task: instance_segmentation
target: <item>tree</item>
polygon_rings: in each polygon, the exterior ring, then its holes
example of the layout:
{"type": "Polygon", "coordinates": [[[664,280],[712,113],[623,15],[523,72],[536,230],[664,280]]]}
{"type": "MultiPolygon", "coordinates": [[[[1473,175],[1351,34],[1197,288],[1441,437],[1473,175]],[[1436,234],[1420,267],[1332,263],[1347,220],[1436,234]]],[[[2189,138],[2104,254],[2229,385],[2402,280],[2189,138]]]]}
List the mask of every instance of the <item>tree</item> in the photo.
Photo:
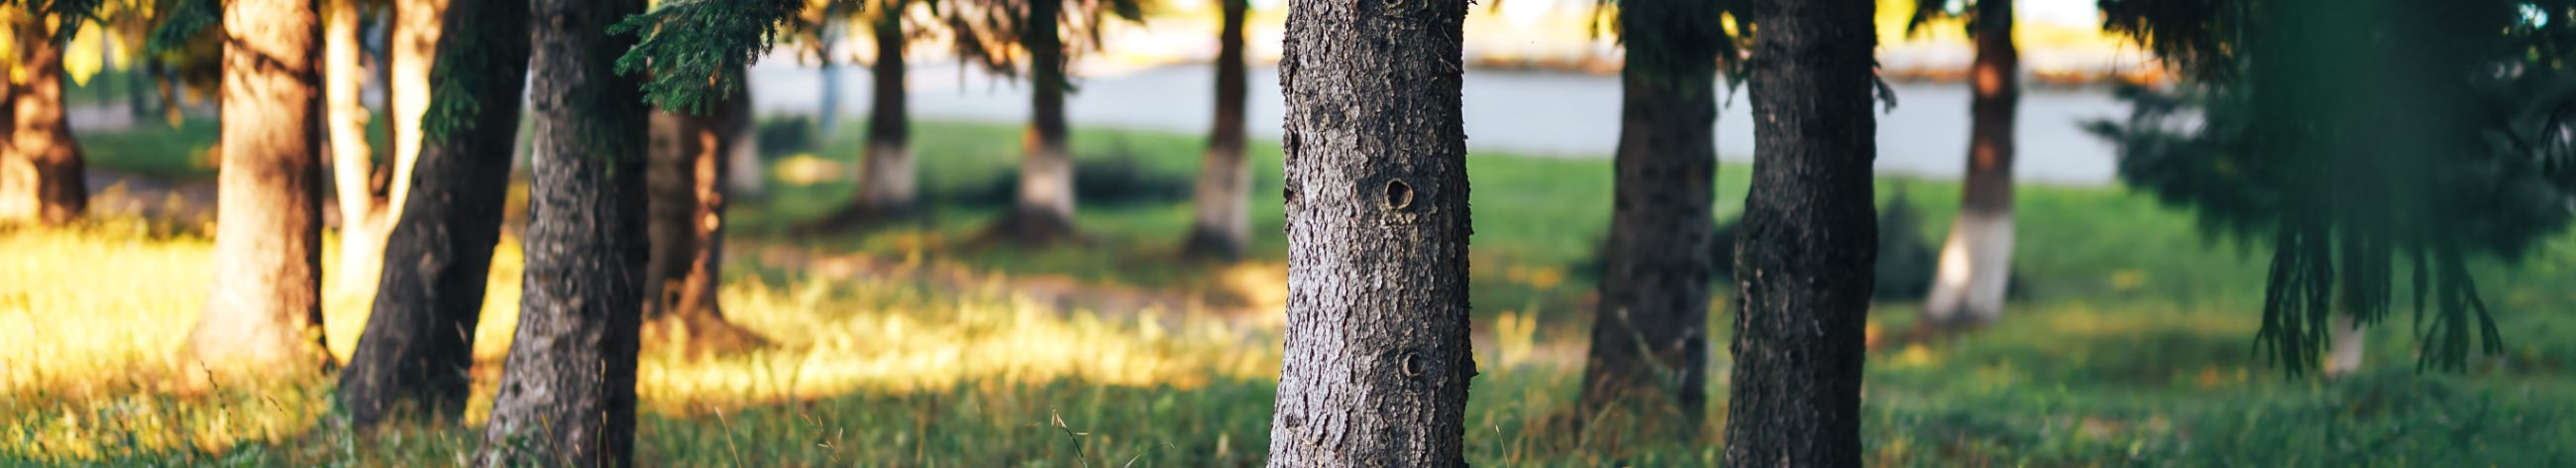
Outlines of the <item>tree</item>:
{"type": "Polygon", "coordinates": [[[249,369],[319,369],[330,364],[320,331],[320,131],[322,90],[318,88],[320,53],[320,20],[310,0],[232,0],[221,13],[225,37],[221,151],[214,277],[209,302],[184,347],[185,359],[201,366],[249,369]]]}
{"type": "MultiPolygon", "coordinates": [[[[2019,94],[2019,61],[2013,37],[2014,1],[1972,1],[1965,16],[1976,53],[1970,77],[1972,90],[1972,131],[1961,208],[1942,247],[1934,285],[1924,305],[1924,322],[1935,327],[1970,326],[1988,324],[2002,317],[2014,244],[2012,163],[2015,155],[2014,130],[2019,94]]],[[[1933,17],[1950,15],[1947,0],[1921,0],[1908,29],[1914,31],[1933,17]]]]}
{"type": "Polygon", "coordinates": [[[1285,203],[1290,270],[1284,357],[1271,429],[1271,466],[1463,466],[1464,411],[1470,380],[1477,372],[1468,335],[1468,238],[1471,231],[1461,101],[1462,22],[1469,1],[1441,0],[1398,4],[1311,2],[1292,3],[1279,73],[1287,103],[1285,203]]]}
{"type": "Polygon", "coordinates": [[[1184,248],[1189,253],[1200,256],[1229,259],[1241,257],[1249,243],[1250,166],[1244,158],[1245,128],[1245,110],[1247,90],[1244,50],[1244,23],[1249,5],[1248,0],[1220,0],[1221,23],[1216,68],[1216,108],[1209,143],[1195,193],[1196,220],[1184,248]]]}
{"type": "Polygon", "coordinates": [[[52,225],[64,224],[79,218],[86,209],[87,197],[83,155],[71,131],[64,102],[65,44],[99,5],[70,0],[22,0],[6,2],[10,8],[0,14],[0,26],[6,29],[13,53],[0,61],[19,72],[0,77],[0,95],[7,96],[6,106],[0,106],[0,129],[8,132],[0,142],[0,222],[31,222],[52,225]]]}
{"type": "Polygon", "coordinates": [[[1615,199],[1587,364],[1579,412],[1587,431],[1628,425],[1652,438],[1692,440],[1706,414],[1707,314],[1713,270],[1711,249],[1732,247],[1715,243],[1713,214],[1718,62],[1732,62],[1736,49],[1720,23],[1728,4],[1669,0],[1631,0],[1618,3],[1615,13],[1627,56],[1622,76],[1622,130],[1615,159],[1615,199]]]}
{"type": "Polygon", "coordinates": [[[2410,264],[2421,366],[2464,369],[2472,352],[2500,352],[2502,337],[2465,264],[2474,255],[2516,260],[2570,224],[2565,199],[2576,190],[2576,148],[2565,136],[2576,130],[2576,76],[2563,66],[2576,33],[2576,10],[2565,2],[2381,0],[2326,2],[2309,0],[2190,2],[2102,1],[2106,28],[2137,39],[2169,62],[2179,64],[2196,83],[2175,95],[2132,91],[2136,108],[2127,122],[2092,125],[2121,146],[2121,178],[2171,204],[2191,207],[2210,231],[2270,245],[2273,251],[2257,345],[2293,375],[2320,365],[2329,342],[2358,346],[2352,330],[2386,319],[2393,306],[2397,262],[2410,264]],[[2206,123],[2189,127],[2167,124],[2175,115],[2206,123]]]}
{"type": "Polygon", "coordinates": [[[357,0],[330,0],[326,30],[330,49],[326,74],[334,87],[331,105],[334,175],[341,215],[341,255],[337,268],[346,288],[333,288],[344,293],[365,293],[360,287],[376,284],[389,234],[399,220],[414,178],[410,177],[422,148],[422,119],[431,104],[431,75],[445,12],[451,0],[391,0],[393,11],[384,73],[388,115],[387,140],[392,147],[379,166],[363,138],[368,112],[358,101],[358,90],[364,81],[358,74],[357,0]]]}
{"type": "Polygon", "coordinates": [[[533,152],[530,219],[524,239],[527,255],[519,323],[485,433],[485,446],[476,458],[481,466],[528,464],[604,466],[630,465],[635,415],[635,380],[647,239],[633,234],[643,229],[646,114],[637,79],[617,75],[616,58],[637,43],[633,36],[611,33],[610,25],[644,9],[641,1],[542,0],[531,3],[532,47],[533,152]]]}
{"type": "Polygon", "coordinates": [[[914,210],[917,198],[917,169],[909,145],[909,119],[905,81],[907,73],[904,49],[908,41],[903,18],[909,2],[902,0],[882,0],[869,23],[876,50],[875,61],[870,66],[872,90],[871,105],[867,131],[868,146],[859,170],[859,193],[856,208],[861,218],[903,217],[914,210]]]}
{"type": "Polygon", "coordinates": [[[1875,123],[1871,111],[1873,85],[1874,3],[1868,0],[1758,0],[1753,6],[1753,22],[1758,25],[1750,75],[1757,158],[1736,246],[1737,308],[1726,436],[1725,463],[1732,466],[1859,466],[1862,449],[1859,436],[1863,340],[1877,240],[1872,177],[1875,123]]]}
{"type": "Polygon", "coordinates": [[[1072,52],[1099,46],[1098,33],[1108,14],[1134,22],[1141,18],[1141,6],[1134,0],[1072,0],[1072,8],[1067,8],[1067,0],[985,0],[980,4],[988,14],[975,18],[961,9],[952,9],[951,30],[960,36],[959,48],[965,57],[983,61],[989,68],[1009,73],[1018,59],[1003,41],[1015,42],[1028,56],[1033,111],[1014,209],[987,231],[990,236],[1008,238],[1026,244],[1042,244],[1079,237],[1073,224],[1076,203],[1073,188],[1074,167],[1069,153],[1067,129],[1064,116],[1064,98],[1070,87],[1067,68],[1072,52]]]}
{"type": "Polygon", "coordinates": [[[473,332],[478,324],[494,247],[499,239],[529,57],[527,2],[515,0],[453,0],[438,47],[439,60],[431,73],[437,86],[422,134],[426,142],[413,173],[415,197],[408,197],[382,255],[393,260],[378,281],[370,318],[347,369],[342,370],[336,396],[356,427],[365,428],[393,418],[461,420],[469,392],[473,332]]]}
{"type": "Polygon", "coordinates": [[[728,190],[724,181],[729,153],[750,141],[742,130],[750,126],[750,96],[738,93],[722,100],[711,115],[654,112],[646,177],[648,216],[645,227],[653,248],[645,267],[643,314],[646,334],[680,347],[683,352],[740,350],[758,346],[766,340],[725,320],[717,295],[722,263],[723,217],[728,190]]]}

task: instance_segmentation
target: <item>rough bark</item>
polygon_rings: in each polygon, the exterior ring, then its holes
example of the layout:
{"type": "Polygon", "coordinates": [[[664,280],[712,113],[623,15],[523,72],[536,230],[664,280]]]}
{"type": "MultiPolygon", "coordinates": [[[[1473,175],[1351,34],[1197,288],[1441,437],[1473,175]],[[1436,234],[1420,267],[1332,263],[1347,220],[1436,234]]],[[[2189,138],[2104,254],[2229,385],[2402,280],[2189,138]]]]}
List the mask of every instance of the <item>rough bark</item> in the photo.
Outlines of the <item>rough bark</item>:
{"type": "Polygon", "coordinates": [[[658,345],[666,344],[683,353],[738,351],[763,343],[757,335],[725,321],[717,296],[722,258],[722,230],[725,193],[726,154],[745,142],[738,128],[746,126],[748,95],[736,95],[715,106],[716,114],[700,115],[656,111],[646,181],[649,202],[646,229],[653,249],[645,266],[644,335],[658,345]]]}
{"type": "MultiPolygon", "coordinates": [[[[333,273],[333,295],[364,293],[364,287],[375,285],[382,261],[386,236],[396,216],[394,201],[388,198],[392,184],[379,184],[379,168],[365,132],[370,113],[360,100],[367,78],[361,66],[360,7],[355,0],[327,0],[322,7],[324,23],[324,84],[327,129],[335,193],[340,217],[340,255],[333,273]]],[[[382,169],[395,169],[400,164],[386,164],[382,169]]]]}
{"type": "Polygon", "coordinates": [[[1220,0],[1222,18],[1219,53],[1216,60],[1216,109],[1209,144],[1195,192],[1196,220],[1184,248],[1191,255],[1234,260],[1242,256],[1249,243],[1249,204],[1250,168],[1244,157],[1247,86],[1244,53],[1244,20],[1249,6],[1247,0],[1220,0]]]}
{"type": "Polygon", "coordinates": [[[365,428],[393,419],[461,420],[469,394],[473,334],[478,324],[494,248],[500,234],[528,62],[527,3],[519,0],[455,0],[446,23],[460,28],[442,35],[441,49],[470,48],[485,59],[487,69],[451,69],[432,72],[478,103],[471,125],[452,134],[429,137],[413,173],[415,196],[409,197],[382,255],[392,261],[377,284],[370,318],[348,367],[341,374],[337,394],[354,427],[365,428]]]}
{"type": "Polygon", "coordinates": [[[1026,244],[1042,244],[1074,238],[1076,233],[1073,223],[1076,202],[1073,187],[1074,170],[1067,145],[1067,132],[1064,114],[1064,96],[1067,85],[1065,53],[1057,20],[1065,0],[1034,0],[1029,3],[1026,21],[1027,30],[1022,33],[1021,44],[1030,53],[1033,113],[1019,175],[1020,179],[1015,208],[994,227],[993,234],[1026,244]]]}
{"type": "Polygon", "coordinates": [[[1725,458],[1728,466],[1860,466],[1862,447],[1859,439],[1863,337],[1877,244],[1871,164],[1874,157],[1873,73],[1874,3],[1869,0],[1763,0],[1755,3],[1754,23],[1760,25],[1750,78],[1757,157],[1736,251],[1737,306],[1725,458]]]}
{"type": "Polygon", "coordinates": [[[326,368],[330,359],[322,344],[320,304],[320,135],[322,94],[317,67],[321,59],[320,22],[313,0],[233,0],[222,13],[225,32],[221,150],[213,277],[208,304],[185,344],[182,362],[219,370],[299,371],[326,368]]]}
{"type": "Polygon", "coordinates": [[[1270,466],[1462,466],[1463,414],[1471,378],[1477,373],[1468,335],[1469,192],[1461,106],[1461,33],[1467,0],[1404,2],[1293,2],[1279,71],[1287,103],[1285,196],[1290,270],[1285,350],[1271,430],[1270,466]]]}
{"type": "Polygon", "coordinates": [[[8,132],[6,141],[0,141],[0,222],[31,222],[57,226],[78,219],[86,209],[88,195],[84,174],[85,159],[70,128],[64,101],[63,46],[51,40],[58,22],[36,17],[29,22],[41,24],[18,31],[15,62],[23,65],[24,83],[11,84],[6,103],[10,117],[3,128],[8,132]]]}
{"type": "Polygon", "coordinates": [[[1936,326],[1983,325],[1999,319],[2003,313],[2014,243],[2012,167],[2015,152],[2014,131],[2019,91],[2019,62],[2012,34],[2013,2],[2005,0],[1976,2],[1973,37],[1977,53],[1972,75],[1972,135],[1962,205],[1940,255],[1935,283],[1925,305],[1926,321],[1936,326]]]}
{"type": "Polygon", "coordinates": [[[534,131],[530,219],[525,236],[526,263],[519,323],[489,421],[478,465],[622,466],[631,464],[635,410],[635,374],[647,239],[636,235],[643,227],[646,114],[636,78],[614,74],[613,60],[633,45],[634,35],[607,35],[607,26],[644,8],[641,1],[539,0],[531,4],[534,131]]]}
{"type": "Polygon", "coordinates": [[[1622,440],[1632,433],[1640,439],[1693,440],[1705,417],[1708,356],[1707,318],[1715,224],[1712,212],[1715,170],[1716,76],[1717,18],[1692,1],[1628,1],[1618,12],[1628,55],[1623,76],[1622,131],[1615,159],[1615,194],[1603,275],[1587,361],[1579,416],[1590,440],[1622,440]]]}
{"type": "Polygon", "coordinates": [[[905,78],[907,73],[904,52],[905,38],[899,13],[901,2],[890,2],[896,4],[880,14],[872,26],[876,48],[876,60],[872,67],[872,99],[867,131],[868,145],[865,160],[859,169],[859,194],[854,214],[866,218],[893,218],[908,215],[915,207],[917,192],[915,162],[909,151],[909,128],[905,78]]]}

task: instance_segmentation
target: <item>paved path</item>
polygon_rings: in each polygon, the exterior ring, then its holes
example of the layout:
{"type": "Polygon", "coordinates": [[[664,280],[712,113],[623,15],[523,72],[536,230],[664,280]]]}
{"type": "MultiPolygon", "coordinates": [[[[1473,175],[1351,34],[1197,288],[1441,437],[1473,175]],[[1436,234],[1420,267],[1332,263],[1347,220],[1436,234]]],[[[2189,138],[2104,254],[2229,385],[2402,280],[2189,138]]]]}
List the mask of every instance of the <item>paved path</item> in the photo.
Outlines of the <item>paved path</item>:
{"type": "MultiPolygon", "coordinates": [[[[1469,70],[1465,82],[1466,125],[1471,151],[1501,150],[1562,157],[1602,157],[1612,153],[1617,135],[1619,86],[1614,77],[1549,73],[1469,70]]],[[[2082,132],[2076,125],[2082,120],[2123,115],[2126,110],[2105,92],[2032,89],[2024,93],[2018,126],[2020,140],[2018,174],[2025,181],[2071,184],[2106,184],[2113,180],[2115,165],[2109,145],[2082,132]]],[[[1068,113],[1075,126],[1103,126],[1195,133],[1204,132],[1213,106],[1213,76],[1203,64],[1157,68],[1078,81],[1080,92],[1068,98],[1068,113]]],[[[1969,95],[1960,84],[1902,84],[1895,86],[1899,106],[1879,120],[1879,171],[1937,177],[1957,177],[1963,168],[1969,130],[1969,95]]],[[[908,80],[915,117],[1008,122],[1025,121],[1028,107],[1027,88],[948,65],[917,66],[908,80]]],[[[771,60],[753,69],[756,106],[764,113],[811,113],[821,100],[821,73],[785,60],[771,60]]],[[[1258,136],[1275,137],[1281,132],[1282,106],[1275,69],[1257,65],[1251,75],[1250,129],[1258,136]]],[[[1753,150],[1749,104],[1739,95],[1731,99],[1718,123],[1720,153],[1728,160],[1749,160],[1753,150]]],[[[843,114],[854,119],[866,114],[869,87],[865,70],[853,67],[845,75],[843,114]]]]}

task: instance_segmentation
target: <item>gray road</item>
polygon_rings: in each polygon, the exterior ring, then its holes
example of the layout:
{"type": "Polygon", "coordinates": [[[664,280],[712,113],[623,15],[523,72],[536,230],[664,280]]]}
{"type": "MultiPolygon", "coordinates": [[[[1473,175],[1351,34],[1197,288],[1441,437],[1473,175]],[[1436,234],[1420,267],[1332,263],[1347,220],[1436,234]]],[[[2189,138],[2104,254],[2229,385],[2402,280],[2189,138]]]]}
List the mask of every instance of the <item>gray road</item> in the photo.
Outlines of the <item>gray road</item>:
{"type": "MultiPolygon", "coordinates": [[[[1471,151],[1498,150],[1560,157],[1607,157],[1617,136],[1619,85],[1614,77],[1564,74],[1469,70],[1465,84],[1466,127],[1471,151]]],[[[2104,91],[2031,90],[2024,93],[2020,112],[2018,176],[2024,181],[2066,184],[2102,184],[2111,182],[2115,165],[2109,145],[2079,131],[2078,121],[2120,115],[2126,111],[2104,91]]],[[[1206,66],[1174,66],[1078,81],[1080,92],[1068,98],[1068,115],[1075,125],[1147,129],[1189,133],[1204,132],[1212,105],[1213,78],[1206,66]]],[[[1959,84],[1896,85],[1899,106],[1879,119],[1879,171],[1937,177],[1956,177],[1963,169],[1969,129],[1968,92],[1959,84]]],[[[954,65],[916,66],[909,80],[914,116],[924,118],[1015,122],[1027,119],[1027,87],[972,72],[960,73],[954,65]]],[[[761,113],[811,113],[821,101],[821,73],[783,61],[771,61],[753,69],[755,102],[761,113]]],[[[1256,66],[1251,78],[1250,128],[1256,135],[1275,137],[1281,132],[1282,103],[1274,68],[1256,66]]],[[[1718,125],[1720,153],[1728,160],[1749,160],[1753,150],[1749,105],[1739,96],[1729,101],[1718,125]]],[[[866,70],[853,68],[845,75],[844,116],[863,116],[868,102],[866,70]]]]}

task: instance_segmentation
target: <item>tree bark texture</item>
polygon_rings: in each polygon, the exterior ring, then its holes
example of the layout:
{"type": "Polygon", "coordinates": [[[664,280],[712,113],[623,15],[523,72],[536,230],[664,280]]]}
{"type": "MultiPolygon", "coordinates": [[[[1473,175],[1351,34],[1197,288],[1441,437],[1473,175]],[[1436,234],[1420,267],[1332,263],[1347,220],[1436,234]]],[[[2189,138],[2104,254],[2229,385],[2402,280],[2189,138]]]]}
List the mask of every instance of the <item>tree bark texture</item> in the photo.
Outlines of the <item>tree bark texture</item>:
{"type": "Polygon", "coordinates": [[[2019,62],[2012,34],[2013,8],[2011,0],[1977,1],[1974,15],[1976,56],[1972,76],[1972,137],[1962,205],[1942,250],[1933,288],[1925,304],[1926,320],[1938,326],[1989,324],[2001,317],[2006,298],[2015,234],[2012,207],[2014,140],[2019,87],[2019,62]]]}
{"type": "Polygon", "coordinates": [[[1578,415],[1595,440],[1624,440],[1623,432],[1646,438],[1692,440],[1705,418],[1708,356],[1707,315],[1713,269],[1714,221],[1716,90],[1719,23],[1704,4],[1670,0],[1624,2],[1618,12],[1628,57],[1623,75],[1622,131],[1615,159],[1615,195],[1602,279],[1578,415]]]}
{"type": "Polygon", "coordinates": [[[1244,51],[1244,22],[1249,5],[1247,0],[1221,0],[1220,48],[1216,61],[1216,109],[1209,144],[1195,190],[1196,220],[1184,248],[1190,254],[1227,259],[1241,258],[1249,244],[1249,203],[1250,167],[1245,160],[1245,115],[1247,91],[1244,51]]]}
{"type": "Polygon", "coordinates": [[[858,214],[868,217],[898,217],[910,213],[915,207],[917,197],[916,168],[913,156],[909,151],[909,128],[905,78],[907,74],[904,47],[906,41],[901,18],[904,2],[890,1],[872,24],[877,59],[872,66],[872,99],[867,131],[868,145],[859,173],[860,184],[856,210],[858,214]]]}
{"type": "Polygon", "coordinates": [[[52,40],[59,21],[42,18],[27,18],[28,23],[17,31],[15,58],[25,72],[24,83],[8,83],[7,104],[6,141],[0,141],[0,222],[32,222],[47,225],[61,225],[80,218],[87,206],[84,156],[70,128],[64,97],[64,47],[52,40]]]}
{"type": "Polygon", "coordinates": [[[377,285],[370,318],[348,367],[341,372],[337,395],[355,427],[365,428],[390,419],[461,420],[469,394],[473,334],[478,325],[493,251],[500,235],[528,62],[527,3],[519,0],[454,0],[447,23],[459,28],[442,35],[441,49],[469,48],[485,62],[472,67],[432,71],[441,81],[455,83],[479,105],[470,127],[449,135],[429,136],[413,173],[415,196],[409,197],[382,255],[390,261],[377,285]]]}
{"type": "Polygon", "coordinates": [[[222,13],[225,32],[221,150],[213,278],[208,305],[185,343],[184,360],[200,366],[230,370],[273,369],[311,370],[327,367],[330,358],[322,344],[320,301],[320,165],[323,92],[317,69],[321,58],[320,23],[315,0],[233,0],[222,13]]]}
{"type": "Polygon", "coordinates": [[[1033,85],[1033,114],[1022,161],[1016,207],[996,228],[996,233],[1022,243],[1041,244],[1073,237],[1075,230],[1073,224],[1076,202],[1073,187],[1074,170],[1067,144],[1067,132],[1064,114],[1064,96],[1067,85],[1065,53],[1058,21],[1064,0],[1033,0],[1028,3],[1026,30],[1021,38],[1022,46],[1030,53],[1033,85]]]}
{"type": "Polygon", "coordinates": [[[1752,57],[1752,118],[1756,120],[1756,161],[1736,251],[1737,306],[1725,458],[1728,466],[1860,466],[1862,447],[1859,436],[1864,324],[1872,286],[1877,239],[1871,164],[1874,157],[1873,81],[1874,3],[1868,0],[1763,0],[1755,3],[1754,22],[1761,28],[1752,57]]]}
{"type": "Polygon", "coordinates": [[[565,466],[620,466],[630,464],[635,416],[635,372],[648,238],[643,236],[645,147],[647,113],[636,78],[614,74],[613,61],[633,45],[634,35],[607,35],[606,27],[643,9],[642,1],[539,0],[531,3],[534,134],[530,220],[525,236],[526,265],[519,322],[477,464],[484,466],[530,463],[565,466]]]}
{"type": "Polygon", "coordinates": [[[739,129],[747,126],[748,95],[735,95],[714,106],[715,114],[699,115],[671,112],[655,112],[646,181],[649,201],[646,227],[652,248],[646,267],[644,316],[645,332],[655,343],[676,344],[682,352],[740,350],[760,343],[759,337],[725,321],[717,296],[722,258],[722,227],[725,204],[726,154],[746,141],[739,129]]]}
{"type": "Polygon", "coordinates": [[[1292,2],[1280,72],[1287,102],[1285,198],[1290,271],[1284,358],[1271,429],[1270,466],[1462,466],[1463,412],[1471,379],[1477,372],[1469,339],[1468,263],[1469,207],[1461,101],[1462,22],[1469,1],[1429,0],[1405,2],[1292,2]]]}

